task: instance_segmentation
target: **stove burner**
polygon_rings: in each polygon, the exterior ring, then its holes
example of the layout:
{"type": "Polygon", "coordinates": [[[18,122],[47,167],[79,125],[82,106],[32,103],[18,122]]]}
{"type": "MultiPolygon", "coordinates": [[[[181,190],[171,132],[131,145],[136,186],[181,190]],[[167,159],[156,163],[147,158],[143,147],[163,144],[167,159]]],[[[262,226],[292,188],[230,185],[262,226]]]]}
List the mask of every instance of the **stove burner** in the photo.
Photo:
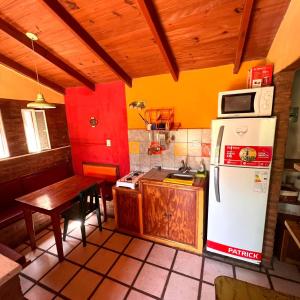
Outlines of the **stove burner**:
{"type": "Polygon", "coordinates": [[[141,174],[138,172],[136,172],[132,175],[135,176],[139,176],[141,174]]]}
{"type": "Polygon", "coordinates": [[[127,176],[126,181],[132,181],[132,177],[128,177],[127,176]]]}

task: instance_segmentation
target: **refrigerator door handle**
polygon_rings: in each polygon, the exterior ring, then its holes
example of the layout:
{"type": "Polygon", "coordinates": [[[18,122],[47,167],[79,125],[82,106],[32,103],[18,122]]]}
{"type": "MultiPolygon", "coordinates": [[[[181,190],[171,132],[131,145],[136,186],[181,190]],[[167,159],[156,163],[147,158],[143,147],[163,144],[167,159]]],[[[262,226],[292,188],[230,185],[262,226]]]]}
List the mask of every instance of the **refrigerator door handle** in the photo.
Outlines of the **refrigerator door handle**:
{"type": "Polygon", "coordinates": [[[224,129],[224,125],[221,125],[219,129],[217,141],[215,151],[215,165],[218,166],[220,162],[220,158],[221,146],[223,135],[224,129]]]}
{"type": "Polygon", "coordinates": [[[219,181],[219,168],[220,167],[216,166],[214,168],[214,185],[215,193],[216,201],[219,202],[220,202],[220,198],[219,181]]]}

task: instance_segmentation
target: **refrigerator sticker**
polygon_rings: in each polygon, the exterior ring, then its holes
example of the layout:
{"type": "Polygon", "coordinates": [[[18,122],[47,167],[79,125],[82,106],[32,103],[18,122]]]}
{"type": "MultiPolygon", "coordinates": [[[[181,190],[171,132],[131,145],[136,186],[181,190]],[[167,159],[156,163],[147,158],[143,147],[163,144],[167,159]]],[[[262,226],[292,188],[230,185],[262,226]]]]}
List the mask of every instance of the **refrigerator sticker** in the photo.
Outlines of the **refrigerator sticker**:
{"type": "Polygon", "coordinates": [[[270,166],[272,159],[272,146],[247,146],[229,145],[225,145],[224,160],[224,164],[240,166],[240,165],[249,166],[255,166],[266,167],[270,166]]]}
{"type": "Polygon", "coordinates": [[[254,191],[260,193],[266,193],[267,191],[268,177],[268,173],[264,171],[255,171],[254,184],[254,191]]]}

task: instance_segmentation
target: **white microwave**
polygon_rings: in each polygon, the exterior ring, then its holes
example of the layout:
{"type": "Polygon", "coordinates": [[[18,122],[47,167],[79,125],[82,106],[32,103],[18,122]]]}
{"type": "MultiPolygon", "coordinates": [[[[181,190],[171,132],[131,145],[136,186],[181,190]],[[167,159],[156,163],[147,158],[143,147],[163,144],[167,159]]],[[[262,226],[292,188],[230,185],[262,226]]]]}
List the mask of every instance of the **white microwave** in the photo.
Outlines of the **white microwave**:
{"type": "Polygon", "coordinates": [[[274,88],[272,85],[267,87],[255,88],[229,91],[219,92],[218,101],[218,118],[250,117],[271,116],[272,114],[274,88]]]}

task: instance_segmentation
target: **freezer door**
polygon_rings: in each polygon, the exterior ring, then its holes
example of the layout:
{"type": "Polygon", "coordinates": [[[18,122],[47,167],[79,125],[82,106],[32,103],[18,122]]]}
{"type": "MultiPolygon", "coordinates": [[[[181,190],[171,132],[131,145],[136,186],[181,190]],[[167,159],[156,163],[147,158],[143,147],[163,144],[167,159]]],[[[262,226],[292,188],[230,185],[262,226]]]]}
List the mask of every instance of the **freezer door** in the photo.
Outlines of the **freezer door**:
{"type": "Polygon", "coordinates": [[[270,172],[270,169],[241,168],[226,166],[218,166],[219,175],[218,182],[220,194],[220,199],[216,198],[215,184],[214,171],[215,166],[211,165],[210,172],[209,200],[208,219],[207,246],[207,250],[215,252],[254,263],[259,263],[261,259],[265,220],[270,172]]]}
{"type": "Polygon", "coordinates": [[[270,168],[272,159],[272,155],[276,123],[276,117],[270,118],[253,118],[231,119],[212,120],[212,127],[211,152],[211,164],[218,165],[228,165],[244,167],[263,167],[270,168]]]}

